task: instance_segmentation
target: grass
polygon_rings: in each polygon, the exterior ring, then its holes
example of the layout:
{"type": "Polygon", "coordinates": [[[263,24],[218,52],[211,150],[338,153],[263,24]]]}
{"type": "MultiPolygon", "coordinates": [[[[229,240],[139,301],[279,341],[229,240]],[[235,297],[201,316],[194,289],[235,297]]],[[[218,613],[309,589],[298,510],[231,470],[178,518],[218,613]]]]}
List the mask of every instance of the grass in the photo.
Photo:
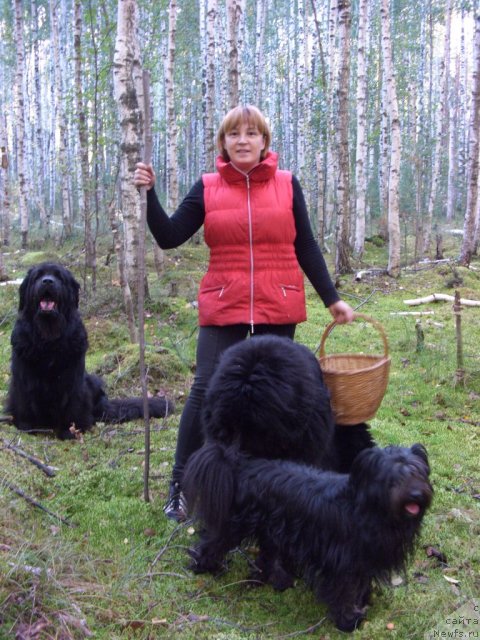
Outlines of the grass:
{"type": "MultiPolygon", "coordinates": [[[[5,424],[1,424],[0,461],[4,483],[0,486],[0,638],[71,639],[94,637],[101,640],[164,638],[238,640],[302,637],[306,635],[333,640],[343,637],[326,617],[326,610],[301,583],[280,595],[269,588],[252,588],[247,581],[249,549],[232,554],[229,571],[218,577],[192,575],[186,568],[188,548],[195,534],[191,523],[180,527],[164,518],[162,511],[170,476],[180,412],[193,377],[196,335],[195,290],[205,265],[205,248],[189,245],[168,255],[165,277],[157,278],[149,266],[151,299],[146,308],[147,363],[151,390],[161,388],[177,400],[176,414],[153,424],[149,504],[143,500],[144,437],[141,422],[113,428],[100,424],[80,442],[58,442],[47,434],[33,438],[5,424]],[[51,479],[5,446],[11,442],[58,469],[51,479]],[[5,482],[22,490],[53,513],[69,521],[69,525],[35,507],[9,489],[5,482]],[[177,295],[170,296],[174,279],[177,295]]],[[[435,496],[407,575],[394,586],[375,591],[367,621],[355,635],[359,640],[421,638],[461,606],[479,595],[479,470],[480,326],[477,308],[465,308],[462,313],[465,383],[455,385],[456,351],[454,318],[450,302],[408,307],[402,301],[432,293],[453,293],[450,281],[461,279],[459,289],[463,298],[480,299],[480,270],[442,264],[404,271],[396,282],[378,273],[356,282],[352,276],[342,276],[341,293],[357,309],[379,321],[387,333],[392,361],[390,381],[384,401],[370,426],[380,445],[423,442],[429,451],[435,496]],[[418,343],[415,323],[420,320],[425,341],[418,343]],[[425,316],[397,315],[405,311],[433,311],[425,316]]],[[[111,396],[139,393],[137,348],[130,345],[114,268],[101,267],[99,294],[82,299],[82,311],[90,336],[87,369],[103,375],[111,396]]],[[[335,329],[325,342],[327,352],[376,351],[382,348],[378,331],[367,323],[359,322],[335,329]]],[[[6,393],[8,382],[9,339],[17,305],[16,286],[0,288],[0,402],[6,393]]],[[[63,259],[81,280],[79,255],[73,245],[64,250],[5,255],[7,267],[16,277],[44,257],[63,259]]],[[[299,326],[296,339],[316,351],[329,318],[313,291],[307,289],[309,321],[299,326]]],[[[361,267],[386,264],[385,249],[371,245],[361,267]]],[[[459,249],[451,240],[450,256],[459,249]]]]}

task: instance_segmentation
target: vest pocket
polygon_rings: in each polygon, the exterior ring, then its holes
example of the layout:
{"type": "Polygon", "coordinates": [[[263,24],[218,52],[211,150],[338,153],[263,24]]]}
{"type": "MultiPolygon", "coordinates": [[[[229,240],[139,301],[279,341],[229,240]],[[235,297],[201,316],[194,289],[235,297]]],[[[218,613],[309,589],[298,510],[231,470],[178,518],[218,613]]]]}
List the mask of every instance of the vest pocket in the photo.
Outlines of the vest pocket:
{"type": "Polygon", "coordinates": [[[287,297],[288,293],[291,292],[299,293],[301,290],[299,286],[288,284],[280,284],[279,286],[281,290],[283,297],[287,297]]]}
{"type": "Polygon", "coordinates": [[[214,293],[217,292],[218,294],[218,298],[222,298],[226,285],[217,285],[215,286],[207,287],[202,289],[200,292],[202,294],[210,293],[214,293]]]}

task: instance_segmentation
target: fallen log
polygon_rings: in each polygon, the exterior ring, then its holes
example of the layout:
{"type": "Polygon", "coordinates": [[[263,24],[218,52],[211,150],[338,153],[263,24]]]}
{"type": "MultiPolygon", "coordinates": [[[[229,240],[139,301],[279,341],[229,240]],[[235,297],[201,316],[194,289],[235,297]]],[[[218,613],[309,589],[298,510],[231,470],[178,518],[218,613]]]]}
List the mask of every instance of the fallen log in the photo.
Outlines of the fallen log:
{"type": "Polygon", "coordinates": [[[431,311],[412,311],[394,312],[390,312],[390,315],[409,316],[419,316],[430,315],[434,315],[435,311],[429,310],[431,311]]]}
{"type": "MultiPolygon", "coordinates": [[[[452,295],[435,293],[424,297],[414,299],[404,300],[404,303],[410,306],[414,306],[434,302],[445,301],[454,303],[455,299],[452,295]]],[[[480,301],[472,300],[461,298],[459,303],[464,306],[476,307],[480,305],[480,301]]]]}

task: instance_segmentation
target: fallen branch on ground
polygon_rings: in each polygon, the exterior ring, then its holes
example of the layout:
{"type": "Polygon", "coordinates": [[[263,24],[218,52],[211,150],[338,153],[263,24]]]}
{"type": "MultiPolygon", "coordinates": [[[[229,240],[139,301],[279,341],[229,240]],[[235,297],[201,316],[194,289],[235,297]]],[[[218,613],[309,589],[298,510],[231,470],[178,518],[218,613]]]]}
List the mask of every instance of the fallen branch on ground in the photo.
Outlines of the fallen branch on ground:
{"type": "Polygon", "coordinates": [[[413,316],[434,315],[435,311],[421,311],[415,312],[413,311],[409,312],[405,311],[403,312],[390,312],[390,315],[394,315],[405,316],[409,315],[413,316]]]}
{"type": "Polygon", "coordinates": [[[0,482],[14,493],[25,499],[28,503],[40,509],[52,517],[66,525],[72,527],[76,526],[68,520],[58,515],[51,511],[26,493],[18,487],[5,480],[3,480],[0,482]]]}
{"type": "MultiPolygon", "coordinates": [[[[455,300],[454,296],[446,294],[440,294],[436,293],[425,297],[415,299],[405,300],[404,299],[404,303],[411,306],[441,301],[454,302],[455,300]]],[[[461,298],[459,303],[464,306],[469,306],[473,307],[480,306],[480,301],[472,300],[461,298]]]]}
{"type": "Polygon", "coordinates": [[[27,453],[18,447],[1,438],[0,440],[2,441],[6,448],[12,451],[16,454],[26,459],[34,465],[41,470],[49,477],[53,477],[56,475],[56,471],[54,467],[47,465],[37,458],[27,453]]]}

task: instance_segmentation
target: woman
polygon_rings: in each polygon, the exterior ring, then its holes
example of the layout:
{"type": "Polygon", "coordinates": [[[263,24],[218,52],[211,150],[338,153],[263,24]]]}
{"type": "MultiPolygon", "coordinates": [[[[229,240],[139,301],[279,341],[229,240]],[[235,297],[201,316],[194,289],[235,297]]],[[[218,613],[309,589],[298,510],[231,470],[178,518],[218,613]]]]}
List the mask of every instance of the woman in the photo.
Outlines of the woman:
{"type": "Polygon", "coordinates": [[[164,509],[166,515],[179,521],[186,517],[186,508],[181,491],[182,472],[187,459],[202,443],[200,424],[201,407],[206,388],[221,354],[226,348],[247,337],[269,333],[293,339],[297,323],[307,320],[302,269],[335,320],[340,324],[353,321],[353,309],[340,299],[328,273],[324,259],[313,236],[303,195],[299,182],[291,173],[277,169],[278,155],[270,150],[271,132],[264,115],[253,105],[235,107],[228,112],[221,124],[217,136],[217,144],[220,154],[217,159],[217,173],[206,174],[195,184],[172,216],[168,217],[158,201],[154,188],[155,174],[151,165],[137,164],[134,179],[136,187],[147,187],[147,223],[161,249],[176,248],[194,235],[204,223],[205,240],[210,250],[209,267],[199,286],[199,326],[196,375],[181,418],[169,497],[164,509]]]}

